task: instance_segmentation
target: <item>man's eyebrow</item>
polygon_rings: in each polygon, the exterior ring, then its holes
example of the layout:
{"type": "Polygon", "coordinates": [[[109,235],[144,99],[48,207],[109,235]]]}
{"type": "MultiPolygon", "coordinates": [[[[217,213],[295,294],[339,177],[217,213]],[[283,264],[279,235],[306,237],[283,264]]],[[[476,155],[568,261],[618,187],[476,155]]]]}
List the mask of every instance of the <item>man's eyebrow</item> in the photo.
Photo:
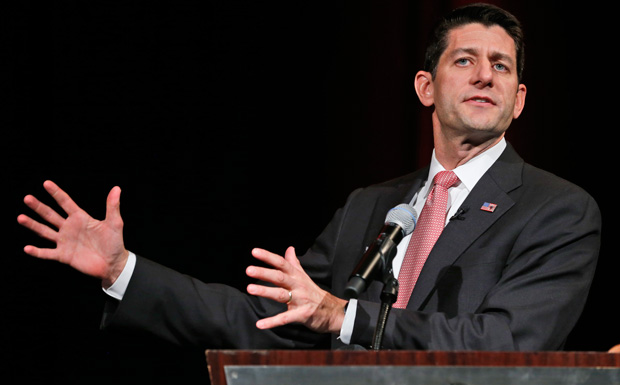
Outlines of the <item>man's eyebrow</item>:
{"type": "MultiPolygon", "coordinates": [[[[466,54],[474,56],[478,56],[480,51],[476,48],[470,47],[463,47],[461,48],[456,48],[450,52],[450,56],[453,57],[458,56],[462,54],[466,54]]],[[[514,65],[515,61],[510,55],[499,51],[492,51],[490,59],[496,61],[502,61],[506,62],[511,65],[514,65]]]]}

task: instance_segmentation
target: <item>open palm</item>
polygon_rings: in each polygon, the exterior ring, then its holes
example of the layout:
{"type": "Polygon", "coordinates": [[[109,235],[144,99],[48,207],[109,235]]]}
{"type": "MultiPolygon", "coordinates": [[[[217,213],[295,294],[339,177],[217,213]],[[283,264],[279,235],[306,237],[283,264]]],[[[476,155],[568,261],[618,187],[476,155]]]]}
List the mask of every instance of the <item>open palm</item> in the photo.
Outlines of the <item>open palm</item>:
{"type": "Polygon", "coordinates": [[[55,260],[68,265],[83,273],[102,279],[105,287],[111,285],[119,275],[127,260],[128,252],[124,247],[122,231],[123,223],[120,213],[120,188],[116,187],[111,190],[107,199],[105,220],[100,221],[93,218],[76,204],[69,196],[54,183],[46,180],[44,187],[66,213],[66,218],[61,215],[31,195],[25,196],[24,203],[54,228],[38,222],[23,214],[18,217],[18,222],[33,231],[40,236],[56,243],[56,248],[41,248],[29,245],[24,248],[25,253],[38,258],[55,260]]]}

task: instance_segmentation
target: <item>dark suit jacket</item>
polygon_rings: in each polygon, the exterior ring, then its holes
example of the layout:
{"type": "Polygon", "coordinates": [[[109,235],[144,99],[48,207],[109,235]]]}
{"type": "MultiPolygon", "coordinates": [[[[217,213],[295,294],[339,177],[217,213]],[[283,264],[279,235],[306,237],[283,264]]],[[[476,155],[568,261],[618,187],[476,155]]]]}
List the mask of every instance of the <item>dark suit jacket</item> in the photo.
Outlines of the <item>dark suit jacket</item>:
{"type": "MultiPolygon", "coordinates": [[[[525,163],[509,145],[498,161],[485,173],[461,207],[464,211],[461,220],[451,220],[437,242],[425,265],[406,309],[393,309],[389,317],[383,342],[388,349],[483,350],[560,350],[583,309],[593,276],[599,249],[601,220],[599,210],[593,199],[577,186],[525,163]],[[486,202],[498,205],[493,213],[479,209],[486,202]]],[[[109,304],[104,315],[103,326],[143,329],[175,343],[196,345],[200,347],[259,348],[300,348],[323,347],[330,336],[316,334],[297,324],[261,332],[254,327],[256,320],[283,310],[283,305],[247,295],[227,286],[203,283],[139,257],[132,279],[122,302],[109,304]]],[[[300,259],[308,274],[320,285],[341,298],[350,274],[367,246],[374,240],[383,224],[388,210],[400,203],[409,202],[428,175],[428,168],[398,179],[354,191],[308,252],[300,259]]],[[[379,308],[379,293],[384,285],[375,281],[359,299],[352,343],[368,346],[371,342],[379,308]]],[[[341,343],[331,336],[331,346],[336,347],[341,343]]]]}

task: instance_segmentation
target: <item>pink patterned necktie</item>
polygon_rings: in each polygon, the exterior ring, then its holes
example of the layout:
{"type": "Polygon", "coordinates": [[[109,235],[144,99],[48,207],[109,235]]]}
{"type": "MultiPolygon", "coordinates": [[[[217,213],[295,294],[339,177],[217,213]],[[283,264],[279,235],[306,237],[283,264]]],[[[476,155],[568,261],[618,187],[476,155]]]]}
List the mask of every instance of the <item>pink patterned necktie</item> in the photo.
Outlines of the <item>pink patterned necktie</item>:
{"type": "Polygon", "coordinates": [[[441,171],[434,176],[432,188],[422,210],[416,227],[412,235],[398,276],[399,286],[398,298],[396,302],[393,306],[396,308],[406,308],[413,289],[424,264],[430,252],[445,226],[448,196],[448,189],[460,180],[453,171],[441,171]]]}

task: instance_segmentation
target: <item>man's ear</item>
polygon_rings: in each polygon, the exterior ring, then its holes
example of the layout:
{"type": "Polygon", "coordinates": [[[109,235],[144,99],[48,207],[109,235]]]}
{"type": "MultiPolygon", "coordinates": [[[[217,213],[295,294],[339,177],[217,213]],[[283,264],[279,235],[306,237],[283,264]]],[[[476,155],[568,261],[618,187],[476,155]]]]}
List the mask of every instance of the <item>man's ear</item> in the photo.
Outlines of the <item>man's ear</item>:
{"type": "Polygon", "coordinates": [[[527,90],[524,84],[520,84],[518,88],[513,115],[513,118],[516,119],[519,117],[525,105],[525,101],[526,95],[527,90]]]}
{"type": "Polygon", "coordinates": [[[415,89],[419,99],[424,106],[429,107],[434,104],[433,84],[432,75],[430,72],[423,71],[419,71],[416,75],[415,80],[415,89]]]}

